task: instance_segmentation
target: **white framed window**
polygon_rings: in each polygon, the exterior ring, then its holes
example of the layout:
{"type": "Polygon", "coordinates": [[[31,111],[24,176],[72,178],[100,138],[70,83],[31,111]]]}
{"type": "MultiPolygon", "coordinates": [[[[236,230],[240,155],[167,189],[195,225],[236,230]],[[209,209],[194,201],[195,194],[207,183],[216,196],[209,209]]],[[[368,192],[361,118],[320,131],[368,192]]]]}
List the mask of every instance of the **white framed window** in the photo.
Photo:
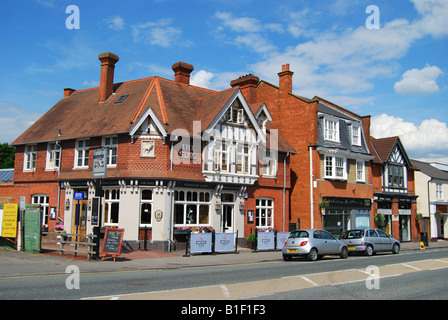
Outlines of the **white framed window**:
{"type": "Polygon", "coordinates": [[[47,227],[48,227],[49,211],[49,196],[45,194],[36,194],[32,196],[32,204],[38,204],[41,206],[42,214],[42,226],[47,227]]]}
{"type": "Polygon", "coordinates": [[[104,223],[107,225],[118,225],[119,219],[119,209],[120,195],[120,191],[117,187],[117,189],[106,189],[104,192],[105,207],[104,210],[104,223]]]}
{"type": "Polygon", "coordinates": [[[59,169],[60,156],[60,152],[61,150],[59,145],[53,142],[52,143],[48,143],[47,148],[47,153],[46,170],[55,170],[59,169]]]}
{"type": "Polygon", "coordinates": [[[443,195],[442,184],[438,183],[436,183],[436,199],[439,200],[443,200],[443,195]]]}
{"type": "Polygon", "coordinates": [[[216,140],[214,146],[214,160],[213,158],[214,165],[214,169],[215,171],[219,171],[228,172],[229,170],[229,155],[230,143],[226,141],[216,140]]]}
{"type": "Polygon", "coordinates": [[[351,134],[352,145],[359,146],[361,146],[361,127],[357,125],[352,125],[351,134]]]}
{"type": "Polygon", "coordinates": [[[74,167],[77,168],[88,168],[89,166],[89,156],[90,140],[86,139],[88,140],[77,140],[76,143],[75,148],[75,152],[74,167]]]}
{"type": "Polygon", "coordinates": [[[103,147],[107,147],[108,148],[107,159],[107,165],[110,166],[116,166],[117,162],[117,157],[118,141],[118,137],[114,136],[115,137],[107,137],[103,138],[103,147]]]}
{"type": "Polygon", "coordinates": [[[336,120],[331,118],[324,118],[324,139],[329,141],[338,142],[339,142],[339,121],[336,120]]]}
{"type": "Polygon", "coordinates": [[[332,179],[339,179],[346,180],[347,178],[347,159],[343,157],[333,156],[327,156],[327,154],[324,158],[325,164],[325,178],[332,179]]]}
{"type": "Polygon", "coordinates": [[[250,172],[250,146],[246,144],[238,143],[236,150],[236,165],[237,173],[249,174],[250,172]]]}
{"type": "Polygon", "coordinates": [[[152,218],[153,198],[153,191],[150,189],[145,189],[141,191],[141,201],[140,222],[140,226],[151,226],[152,222],[152,218]]]}
{"type": "Polygon", "coordinates": [[[365,182],[365,162],[363,161],[357,160],[356,163],[357,181],[360,182],[365,182]]]}
{"type": "Polygon", "coordinates": [[[276,152],[271,152],[270,150],[266,150],[266,157],[262,160],[263,166],[263,170],[262,172],[264,177],[276,177],[277,171],[277,165],[276,152]]]}
{"type": "Polygon", "coordinates": [[[256,201],[256,227],[259,228],[266,228],[273,227],[274,223],[274,200],[271,198],[257,198],[256,201]]]}
{"type": "Polygon", "coordinates": [[[210,211],[211,193],[207,191],[179,190],[174,191],[174,223],[179,226],[198,225],[208,225],[210,221],[209,213],[210,211]]]}
{"type": "Polygon", "coordinates": [[[37,145],[27,145],[26,147],[25,145],[24,160],[24,171],[34,171],[36,168],[37,149],[37,145]]]}

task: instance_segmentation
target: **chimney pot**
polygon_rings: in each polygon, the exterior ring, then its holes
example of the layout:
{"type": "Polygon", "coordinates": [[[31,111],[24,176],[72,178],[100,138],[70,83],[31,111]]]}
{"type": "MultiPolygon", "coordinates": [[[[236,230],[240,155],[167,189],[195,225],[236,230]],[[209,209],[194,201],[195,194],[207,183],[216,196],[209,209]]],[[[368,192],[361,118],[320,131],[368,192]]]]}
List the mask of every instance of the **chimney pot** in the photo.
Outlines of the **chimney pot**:
{"type": "Polygon", "coordinates": [[[100,81],[99,98],[99,102],[103,102],[107,100],[111,96],[113,91],[114,77],[114,71],[115,65],[119,60],[118,56],[110,52],[102,53],[97,57],[101,62],[101,72],[100,81]]]}
{"type": "Polygon", "coordinates": [[[71,88],[64,88],[64,97],[68,97],[73,94],[76,90],[71,88]]]}
{"type": "Polygon", "coordinates": [[[260,80],[258,77],[252,74],[248,74],[232,81],[230,82],[231,87],[239,87],[242,93],[246,100],[249,104],[256,103],[257,101],[257,87],[260,80]]]}
{"type": "Polygon", "coordinates": [[[279,74],[278,72],[279,80],[279,91],[280,95],[289,94],[287,93],[292,92],[292,77],[294,73],[294,72],[290,71],[290,65],[288,64],[284,64],[286,65],[282,65],[282,70],[279,74]]]}
{"type": "Polygon", "coordinates": [[[190,83],[190,75],[191,73],[194,69],[193,65],[182,62],[178,62],[174,64],[173,64],[172,68],[175,73],[175,82],[184,84],[189,85],[190,83]]]}

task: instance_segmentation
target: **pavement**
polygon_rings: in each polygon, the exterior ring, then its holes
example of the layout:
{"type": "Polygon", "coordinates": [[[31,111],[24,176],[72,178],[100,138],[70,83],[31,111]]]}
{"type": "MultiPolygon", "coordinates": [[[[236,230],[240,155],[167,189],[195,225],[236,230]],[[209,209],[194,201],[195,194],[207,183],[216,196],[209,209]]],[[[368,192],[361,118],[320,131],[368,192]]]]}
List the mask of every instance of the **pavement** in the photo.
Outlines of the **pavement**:
{"type": "MultiPolygon", "coordinates": [[[[62,274],[66,273],[67,267],[74,265],[78,267],[81,273],[113,272],[147,270],[164,270],[184,268],[193,268],[209,266],[219,266],[241,264],[249,264],[276,261],[282,261],[281,251],[266,251],[254,252],[250,249],[244,248],[238,248],[238,253],[200,254],[185,256],[185,250],[171,252],[149,251],[123,251],[114,261],[111,257],[107,257],[103,260],[94,260],[88,261],[86,255],[80,254],[76,257],[72,254],[65,254],[60,256],[58,251],[52,251],[46,250],[39,254],[29,253],[0,248],[0,278],[62,274]]],[[[420,250],[420,242],[401,243],[401,251],[420,250]]],[[[425,250],[440,248],[448,248],[448,241],[440,240],[436,242],[430,242],[425,250]]]]}

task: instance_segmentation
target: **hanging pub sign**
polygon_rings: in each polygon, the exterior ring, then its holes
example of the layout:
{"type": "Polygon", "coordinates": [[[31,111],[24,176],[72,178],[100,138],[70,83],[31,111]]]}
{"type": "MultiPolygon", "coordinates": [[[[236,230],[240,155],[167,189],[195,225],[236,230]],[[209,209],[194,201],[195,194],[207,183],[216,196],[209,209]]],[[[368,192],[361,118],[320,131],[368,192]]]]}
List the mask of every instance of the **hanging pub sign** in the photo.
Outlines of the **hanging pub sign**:
{"type": "Polygon", "coordinates": [[[99,178],[104,178],[106,177],[107,165],[107,149],[105,148],[100,148],[102,149],[98,149],[94,150],[93,161],[93,177],[94,179],[99,178]]]}

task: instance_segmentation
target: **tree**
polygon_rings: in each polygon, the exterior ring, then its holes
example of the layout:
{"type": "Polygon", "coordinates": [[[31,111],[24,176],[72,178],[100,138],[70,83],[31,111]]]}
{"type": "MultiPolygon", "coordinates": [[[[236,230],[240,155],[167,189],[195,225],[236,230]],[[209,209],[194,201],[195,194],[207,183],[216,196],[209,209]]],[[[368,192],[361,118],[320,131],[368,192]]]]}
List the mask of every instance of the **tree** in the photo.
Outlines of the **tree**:
{"type": "Polygon", "coordinates": [[[0,144],[0,169],[3,169],[14,168],[15,154],[15,148],[7,143],[2,143],[4,144],[0,144]]]}

